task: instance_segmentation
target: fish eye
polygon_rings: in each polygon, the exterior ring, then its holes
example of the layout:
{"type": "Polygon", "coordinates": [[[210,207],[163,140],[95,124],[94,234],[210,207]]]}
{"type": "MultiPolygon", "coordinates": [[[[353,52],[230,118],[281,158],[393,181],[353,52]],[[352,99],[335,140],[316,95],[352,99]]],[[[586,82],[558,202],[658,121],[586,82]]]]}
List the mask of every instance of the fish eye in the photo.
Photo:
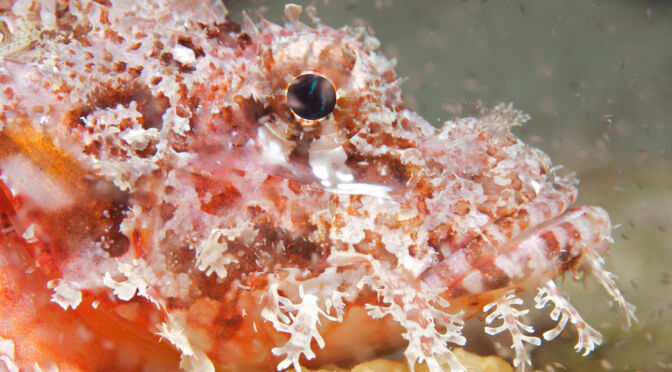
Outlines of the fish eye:
{"type": "Polygon", "coordinates": [[[329,80],[322,76],[315,74],[309,73],[298,76],[289,86],[286,93],[288,105],[292,112],[302,118],[308,120],[318,120],[324,118],[332,112],[336,103],[336,93],[334,87],[329,80]]]}

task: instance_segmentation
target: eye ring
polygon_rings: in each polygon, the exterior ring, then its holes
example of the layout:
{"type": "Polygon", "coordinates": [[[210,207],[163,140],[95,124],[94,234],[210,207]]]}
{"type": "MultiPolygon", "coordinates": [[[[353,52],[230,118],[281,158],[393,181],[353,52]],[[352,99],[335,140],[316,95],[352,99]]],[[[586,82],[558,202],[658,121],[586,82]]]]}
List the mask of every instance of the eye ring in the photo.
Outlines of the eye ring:
{"type": "Polygon", "coordinates": [[[288,87],[286,95],[288,106],[293,113],[303,119],[308,120],[319,120],[329,115],[334,109],[336,102],[336,93],[333,84],[326,78],[320,75],[313,73],[308,73],[297,76],[288,87]]]}

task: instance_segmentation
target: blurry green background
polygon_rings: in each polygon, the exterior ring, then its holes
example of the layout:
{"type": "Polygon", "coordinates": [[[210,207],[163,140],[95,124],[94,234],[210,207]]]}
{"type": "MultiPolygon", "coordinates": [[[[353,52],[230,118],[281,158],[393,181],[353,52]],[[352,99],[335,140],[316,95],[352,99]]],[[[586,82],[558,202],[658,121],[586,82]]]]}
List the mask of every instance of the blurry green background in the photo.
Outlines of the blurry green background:
{"type": "MultiPolygon", "coordinates": [[[[638,308],[639,321],[630,331],[623,331],[618,312],[609,309],[607,295],[589,278],[584,285],[568,279],[560,284],[587,321],[605,335],[605,342],[586,359],[572,352],[577,335],[571,327],[558,339],[534,351],[535,368],[547,370],[592,371],[672,371],[672,175],[672,1],[569,0],[491,1],[314,0],[297,2],[305,6],[315,4],[320,18],[328,25],[338,27],[347,24],[370,25],[382,45],[382,51],[398,60],[397,73],[408,80],[403,84],[406,102],[436,126],[451,117],[476,114],[478,105],[489,107],[499,102],[512,102],[534,118],[515,133],[550,154],[555,163],[577,172],[581,182],[579,203],[603,205],[611,214],[615,242],[606,266],[619,276],[619,285],[638,308]]],[[[253,15],[258,11],[270,20],[281,24],[284,2],[229,0],[225,2],[234,20],[240,21],[242,9],[253,15]]],[[[552,326],[541,311],[533,311],[532,320],[539,329],[552,326]]],[[[483,328],[472,324],[473,340],[467,347],[487,349],[476,335],[483,328]]]]}

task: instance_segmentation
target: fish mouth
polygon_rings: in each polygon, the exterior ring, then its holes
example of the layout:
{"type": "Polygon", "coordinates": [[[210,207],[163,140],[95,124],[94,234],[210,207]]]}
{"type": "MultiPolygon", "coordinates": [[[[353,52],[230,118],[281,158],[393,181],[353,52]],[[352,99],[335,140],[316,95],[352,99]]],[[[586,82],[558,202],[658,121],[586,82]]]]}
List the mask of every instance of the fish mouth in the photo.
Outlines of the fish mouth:
{"type": "Polygon", "coordinates": [[[557,276],[570,271],[577,275],[583,268],[582,259],[585,254],[604,254],[612,241],[609,215],[603,208],[595,206],[582,206],[567,210],[555,216],[545,219],[518,233],[501,244],[493,245],[486,235],[482,234],[448,256],[422,274],[421,279],[423,283],[431,288],[444,289],[444,297],[451,299],[474,296],[514,288],[522,291],[535,287],[557,276]]]}

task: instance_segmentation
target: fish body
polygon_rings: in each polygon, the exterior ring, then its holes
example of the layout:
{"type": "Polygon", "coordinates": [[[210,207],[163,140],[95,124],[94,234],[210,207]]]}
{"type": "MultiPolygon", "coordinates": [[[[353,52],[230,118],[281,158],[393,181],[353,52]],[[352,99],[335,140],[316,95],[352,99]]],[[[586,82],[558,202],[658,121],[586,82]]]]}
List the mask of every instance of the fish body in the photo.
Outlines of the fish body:
{"type": "Polygon", "coordinates": [[[579,350],[589,351],[602,340],[553,285],[553,279],[564,274],[593,273],[631,318],[635,309],[623,299],[601,260],[611,241],[609,215],[597,206],[570,207],[578,195],[573,175],[560,176],[545,153],[520,141],[509,129],[530,119],[510,106],[500,105],[475,118],[455,119],[436,129],[404,104],[392,61],[376,51],[378,41],[359,28],[334,29],[318,22],[313,28],[298,21],[301,7],[287,5],[285,26],[246,18],[242,26],[231,21],[221,3],[152,0],[141,4],[130,1],[31,2],[18,0],[2,15],[3,47],[0,62],[0,210],[2,214],[0,286],[0,331],[5,367],[70,370],[276,370],[364,360],[404,346],[409,363],[427,362],[432,371],[442,370],[438,360],[445,360],[452,371],[464,370],[450,348],[468,342],[460,332],[465,319],[487,313],[487,333],[511,332],[516,365],[529,363],[524,344],[540,344],[520,318],[518,293],[538,289],[537,307],[553,302],[559,326],[544,335],[553,339],[570,320],[580,333],[579,350]],[[288,104],[288,87],[297,77],[308,74],[325,78],[336,92],[334,110],[318,120],[303,119],[288,104]]]}

